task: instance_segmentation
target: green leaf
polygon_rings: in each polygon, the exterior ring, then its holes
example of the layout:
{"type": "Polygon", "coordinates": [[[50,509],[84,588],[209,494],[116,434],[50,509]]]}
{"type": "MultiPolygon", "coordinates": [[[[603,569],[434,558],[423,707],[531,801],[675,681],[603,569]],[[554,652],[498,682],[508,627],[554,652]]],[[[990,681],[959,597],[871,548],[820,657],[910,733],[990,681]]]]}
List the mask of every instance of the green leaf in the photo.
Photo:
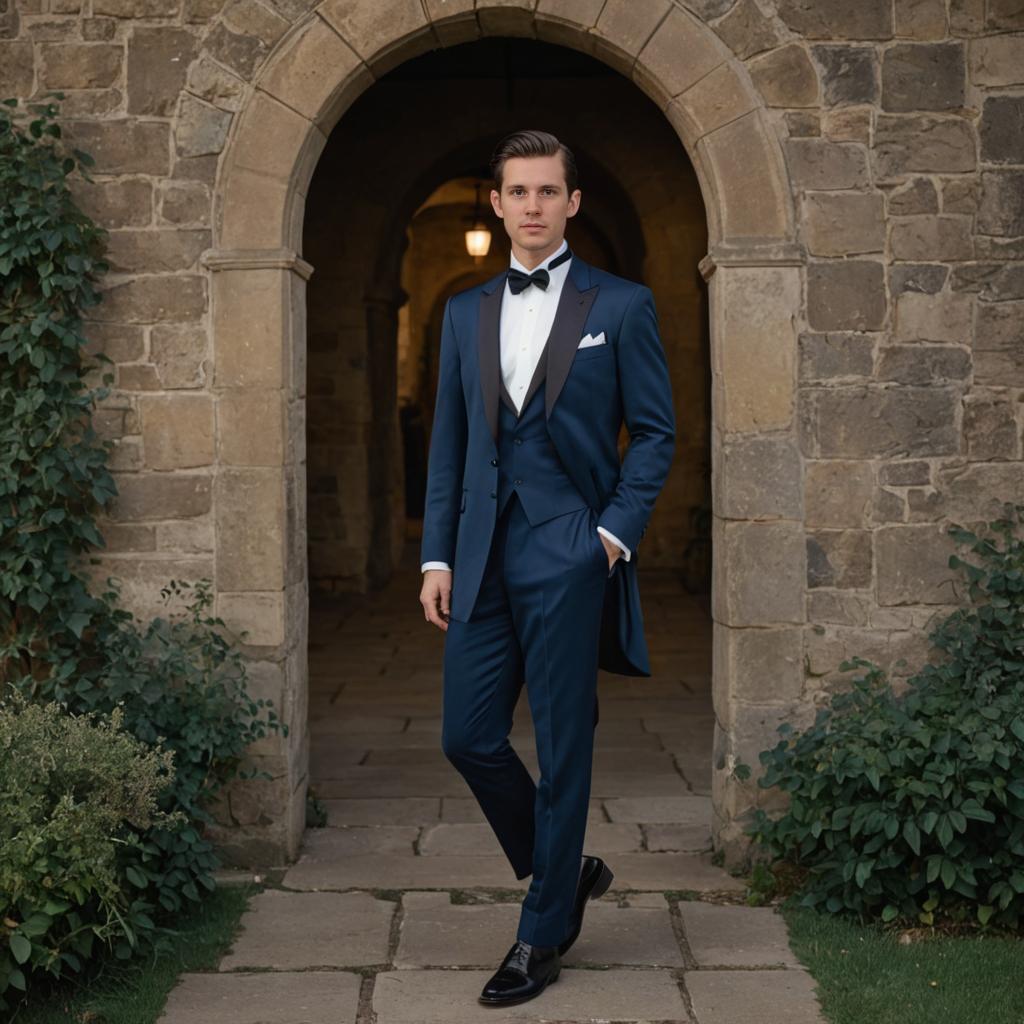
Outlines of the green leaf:
{"type": "Polygon", "coordinates": [[[16,963],[21,964],[25,963],[31,955],[32,945],[30,941],[23,935],[19,932],[15,931],[10,935],[10,948],[13,956],[16,963]]]}

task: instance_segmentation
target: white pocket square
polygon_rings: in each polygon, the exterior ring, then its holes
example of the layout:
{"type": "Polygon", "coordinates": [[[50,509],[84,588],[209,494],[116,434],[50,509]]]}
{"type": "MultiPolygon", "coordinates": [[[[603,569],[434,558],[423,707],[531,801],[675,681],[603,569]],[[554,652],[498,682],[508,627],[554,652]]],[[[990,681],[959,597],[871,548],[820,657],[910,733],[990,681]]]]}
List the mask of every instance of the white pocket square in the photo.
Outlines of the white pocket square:
{"type": "Polygon", "coordinates": [[[591,336],[589,333],[581,339],[577,347],[582,348],[605,343],[604,331],[595,336],[591,336]]]}

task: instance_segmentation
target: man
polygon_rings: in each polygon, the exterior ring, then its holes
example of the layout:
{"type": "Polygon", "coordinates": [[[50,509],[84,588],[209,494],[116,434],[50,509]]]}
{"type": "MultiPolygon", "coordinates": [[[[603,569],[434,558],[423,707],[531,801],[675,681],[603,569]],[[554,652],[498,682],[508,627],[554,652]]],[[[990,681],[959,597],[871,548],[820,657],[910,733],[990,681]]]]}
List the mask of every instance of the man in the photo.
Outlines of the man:
{"type": "Polygon", "coordinates": [[[598,668],[630,675],[650,675],[636,583],[636,549],[672,461],[675,427],[670,383],[650,289],[587,264],[571,253],[564,238],[565,221],[578,211],[581,197],[572,152],[548,132],[520,130],[501,140],[493,156],[491,202],[511,241],[510,269],[449,299],[444,312],[436,402],[429,453],[421,558],[423,577],[420,599],[426,619],[444,631],[442,748],[471,788],[519,879],[533,875],[521,911],[515,943],[481,993],[480,1002],[499,1006],[532,998],[558,977],[562,957],[579,934],[585,902],[606,892],[613,874],[599,857],[581,855],[589,802],[598,668]],[[537,786],[508,741],[514,708],[525,680],[535,730],[540,776],[537,786]],[[620,465],[616,440],[624,420],[632,441],[620,465]]]}

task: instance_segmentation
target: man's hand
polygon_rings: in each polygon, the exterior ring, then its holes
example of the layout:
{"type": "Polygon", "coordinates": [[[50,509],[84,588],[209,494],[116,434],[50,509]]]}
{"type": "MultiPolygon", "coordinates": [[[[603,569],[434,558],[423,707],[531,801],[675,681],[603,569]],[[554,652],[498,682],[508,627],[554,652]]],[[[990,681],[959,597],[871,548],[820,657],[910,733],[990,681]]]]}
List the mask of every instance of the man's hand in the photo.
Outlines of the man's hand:
{"type": "Polygon", "coordinates": [[[609,563],[608,568],[610,573],[612,567],[617,559],[622,556],[622,549],[620,548],[603,534],[599,532],[598,535],[609,557],[609,563]]]}
{"type": "Polygon", "coordinates": [[[423,582],[420,597],[426,620],[434,624],[444,631],[448,628],[447,620],[450,609],[450,597],[452,586],[452,571],[443,569],[428,569],[423,574],[423,582]]]}

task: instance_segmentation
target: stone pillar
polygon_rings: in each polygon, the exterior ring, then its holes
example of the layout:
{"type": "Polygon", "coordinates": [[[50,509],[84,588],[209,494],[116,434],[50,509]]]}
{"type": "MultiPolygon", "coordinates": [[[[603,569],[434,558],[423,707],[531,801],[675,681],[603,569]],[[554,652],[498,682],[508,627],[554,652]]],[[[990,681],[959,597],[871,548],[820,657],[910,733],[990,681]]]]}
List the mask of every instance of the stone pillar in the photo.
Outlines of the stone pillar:
{"type": "Polygon", "coordinates": [[[212,383],[216,424],[216,457],[214,486],[216,611],[236,637],[247,659],[252,696],[271,698],[278,717],[289,726],[289,736],[272,733],[249,748],[248,765],[267,771],[271,780],[235,780],[216,807],[219,824],[212,837],[227,858],[251,865],[283,864],[296,858],[305,822],[305,802],[308,779],[307,686],[308,591],[305,544],[305,286],[313,267],[290,250],[208,250],[202,262],[210,271],[214,362],[212,383]]]}
{"type": "Polygon", "coordinates": [[[713,842],[729,866],[744,865],[751,840],[742,833],[752,808],[765,805],[766,792],[755,784],[762,772],[757,753],[779,741],[774,727],[798,716],[802,692],[802,627],[805,621],[806,554],[804,533],[802,467],[796,418],[797,336],[800,310],[802,252],[793,244],[715,245],[699,266],[709,285],[711,320],[712,400],[713,626],[712,692],[716,718],[713,751],[713,842]],[[746,782],[732,775],[738,761],[753,769],[746,782]]]}

